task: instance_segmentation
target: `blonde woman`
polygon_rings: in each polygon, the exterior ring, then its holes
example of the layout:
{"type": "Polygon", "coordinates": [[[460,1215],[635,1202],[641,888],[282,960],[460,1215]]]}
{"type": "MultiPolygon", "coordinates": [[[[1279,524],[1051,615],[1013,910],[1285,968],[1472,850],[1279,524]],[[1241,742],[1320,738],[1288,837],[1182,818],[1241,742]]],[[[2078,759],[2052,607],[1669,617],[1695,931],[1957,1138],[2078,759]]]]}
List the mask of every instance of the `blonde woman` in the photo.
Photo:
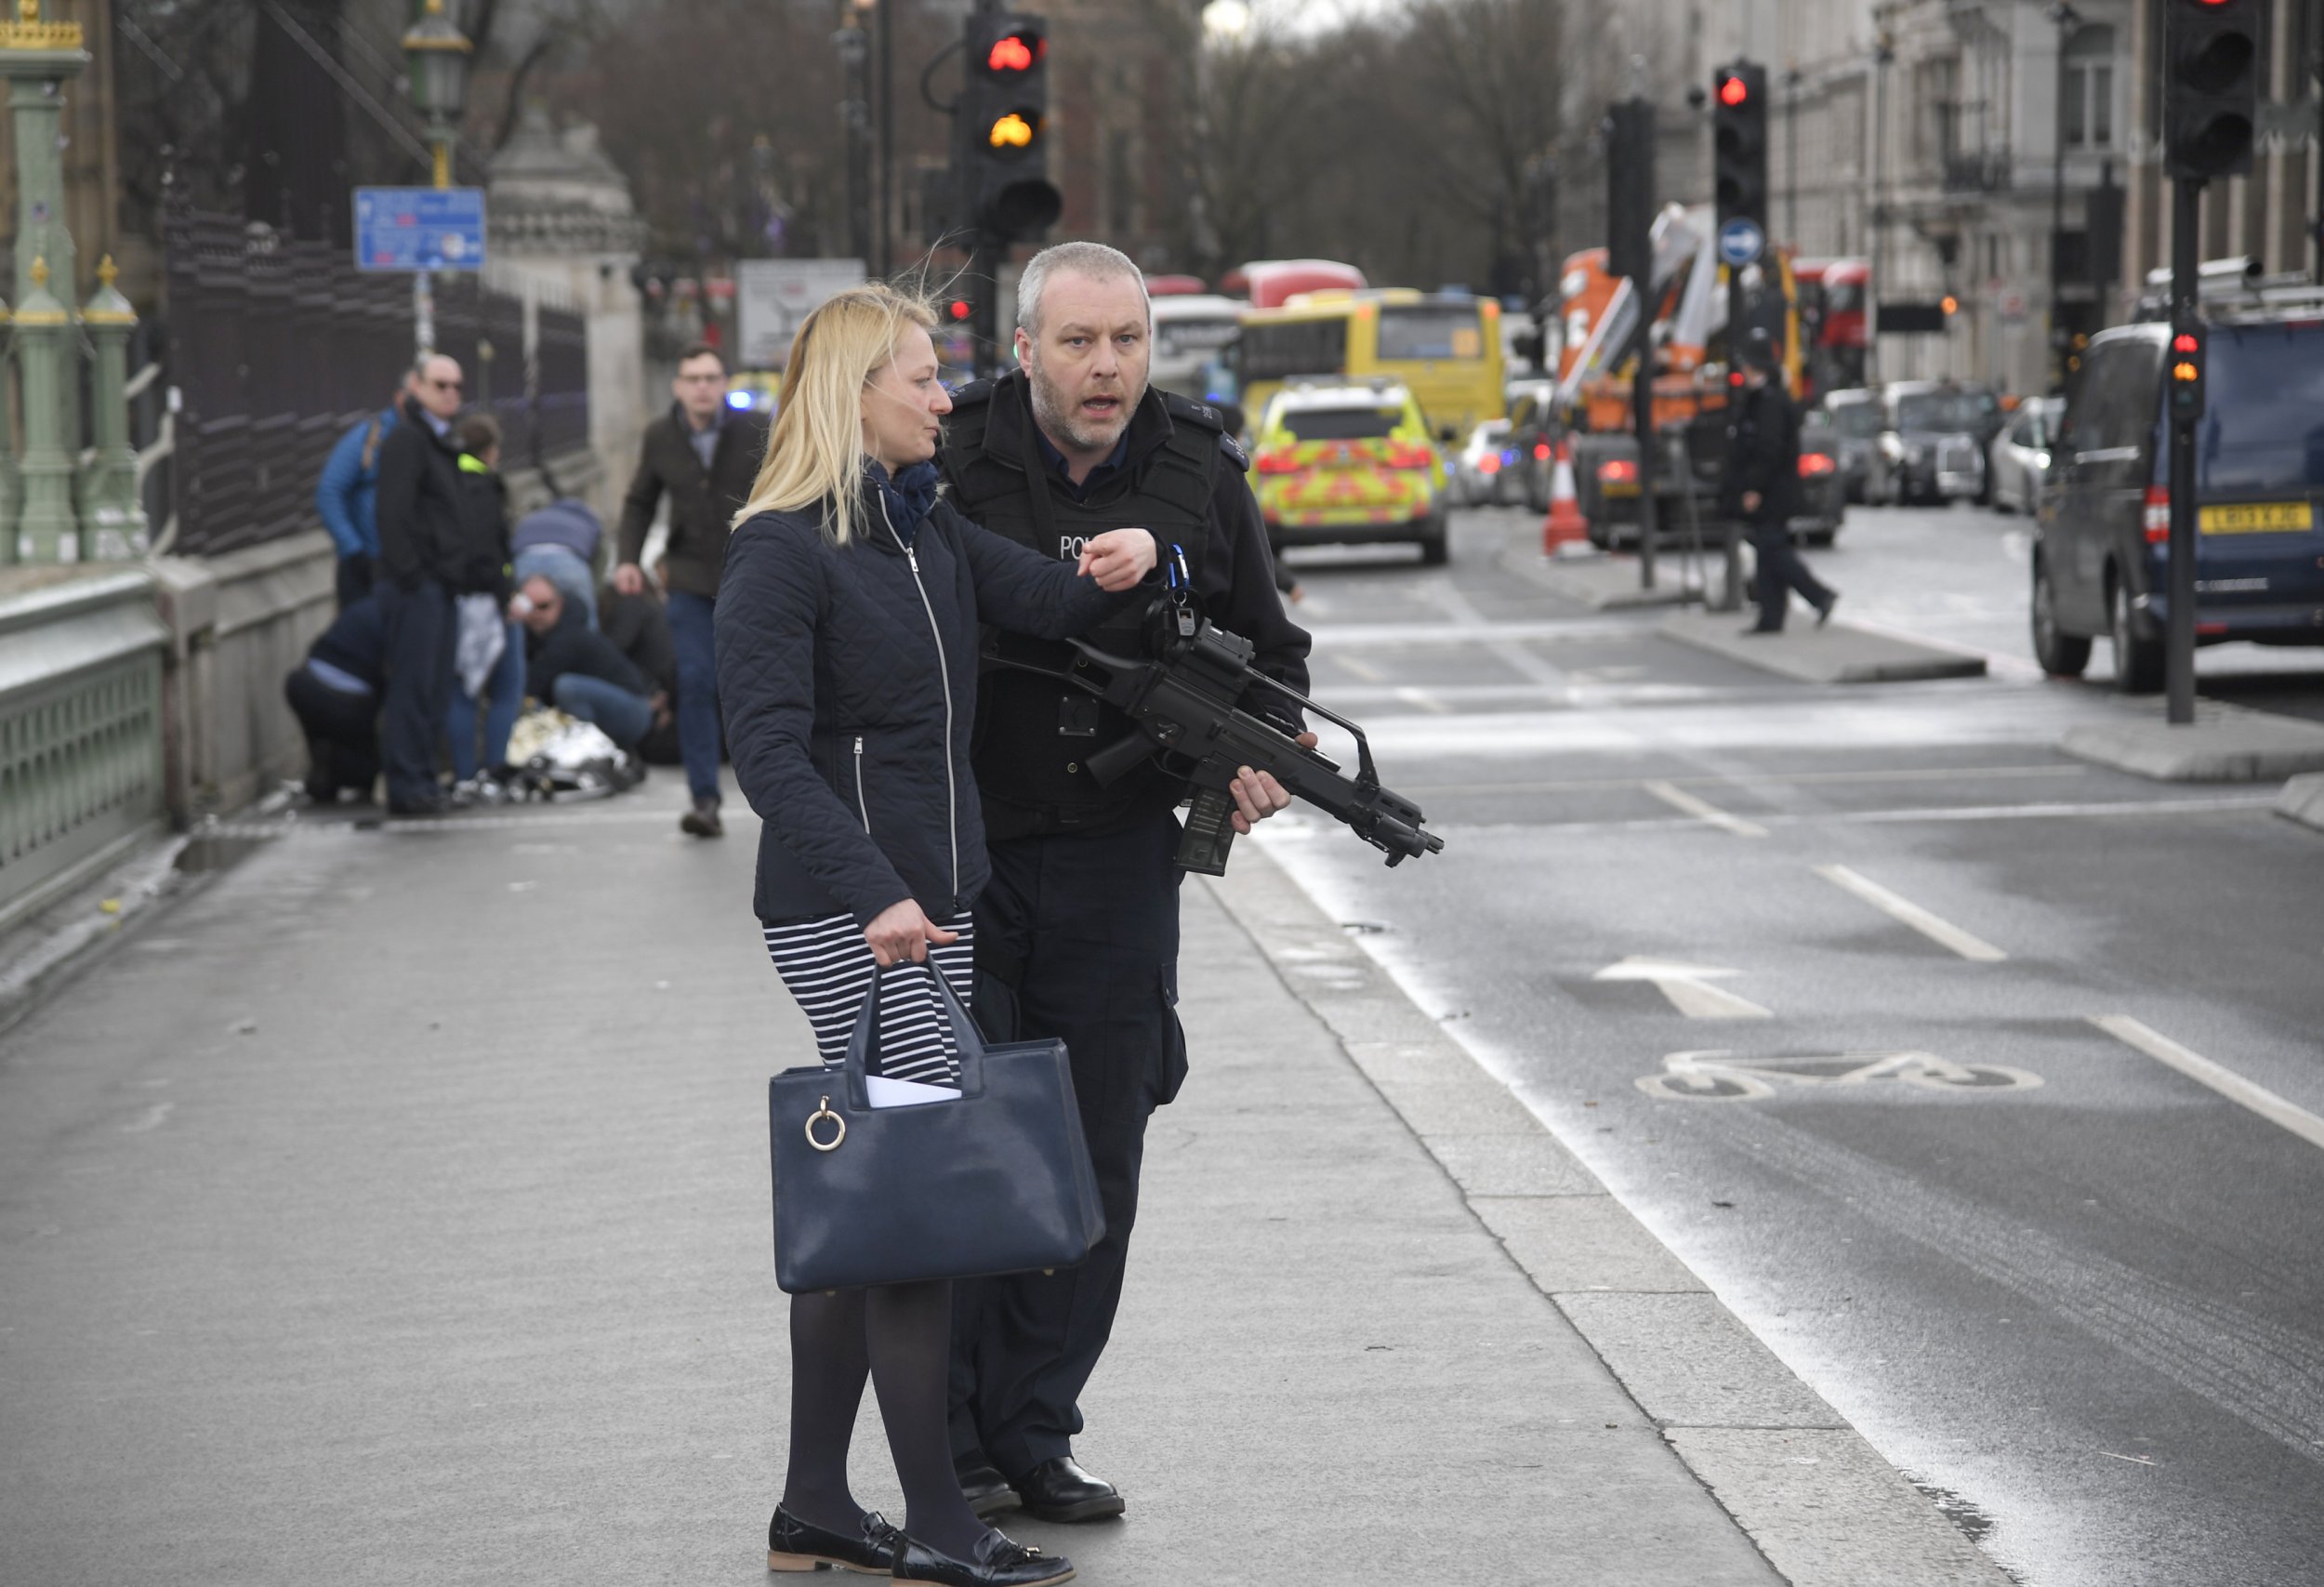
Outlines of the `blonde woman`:
{"type": "MultiPolygon", "coordinates": [[[[957,1059],[931,977],[942,972],[965,1004],[971,994],[971,904],[988,875],[980,808],[970,764],[980,619],[1056,639],[1094,627],[1154,571],[1155,545],[1142,528],[1096,536],[1074,562],[1048,560],[984,532],[938,496],[932,459],[950,401],[939,380],[927,303],[875,284],[836,296],[805,321],[792,346],[780,412],[750,499],[738,515],[716,603],[718,690],[737,780],[763,824],[754,902],[775,968],[810,1019],[825,1062],[839,1061],[865,997],[879,998],[879,1071],[891,1079],[957,1085],[957,1059]]],[[[791,1297],[792,1394],[787,1478],[770,1528],[770,1567],[782,1571],[833,1565],[960,1587],[1024,1587],[1066,1580],[1073,1567],[985,1527],[961,1496],[946,1435],[950,1284],[928,1282],[791,1297]],[[902,1532],[855,1504],[845,1475],[848,1443],[867,1373],[874,1385],[907,1509],[902,1532]]]]}

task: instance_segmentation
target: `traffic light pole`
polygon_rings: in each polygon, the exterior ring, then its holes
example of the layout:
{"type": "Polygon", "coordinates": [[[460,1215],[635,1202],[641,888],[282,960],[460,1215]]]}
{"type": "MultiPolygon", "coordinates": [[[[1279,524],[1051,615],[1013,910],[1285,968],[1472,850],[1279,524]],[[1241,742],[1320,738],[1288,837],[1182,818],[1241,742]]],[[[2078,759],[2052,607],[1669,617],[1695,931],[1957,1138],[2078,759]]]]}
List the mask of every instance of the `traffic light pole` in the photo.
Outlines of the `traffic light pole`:
{"type": "MultiPolygon", "coordinates": [[[[2166,640],[2167,721],[2172,725],[2190,725],[2194,722],[2195,674],[2197,506],[2195,472],[2196,413],[2172,411],[2169,442],[2169,525],[2167,549],[2168,600],[2166,640]]],[[[2199,315],[2199,202],[2204,183],[2199,178],[2180,177],[2173,181],[2172,321],[2174,330],[2194,324],[2199,315]]],[[[2118,669],[2124,665],[2124,657],[2116,656],[2118,669]]]]}
{"type": "Polygon", "coordinates": [[[978,378],[996,378],[1004,371],[1005,364],[999,353],[998,264],[1006,256],[1006,245],[985,231],[977,232],[968,270],[972,284],[971,333],[974,350],[974,373],[978,378]]]}

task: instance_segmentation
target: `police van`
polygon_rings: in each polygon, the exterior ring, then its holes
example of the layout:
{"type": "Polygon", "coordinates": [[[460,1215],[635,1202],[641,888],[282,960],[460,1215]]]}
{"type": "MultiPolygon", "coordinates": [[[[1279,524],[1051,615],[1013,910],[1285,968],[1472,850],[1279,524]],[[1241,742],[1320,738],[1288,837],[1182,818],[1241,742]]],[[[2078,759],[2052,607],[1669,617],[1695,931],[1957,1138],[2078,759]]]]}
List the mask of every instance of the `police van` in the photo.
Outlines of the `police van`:
{"type": "MultiPolygon", "coordinates": [[[[2200,307],[2206,330],[2205,407],[2195,428],[2197,644],[2239,640],[2266,644],[2324,645],[2324,289],[2294,281],[2219,280],[2208,271],[2200,307]]],[[[2169,323],[2154,320],[2107,330],[2092,338],[2072,382],[2052,456],[2051,490],[2038,522],[2032,568],[2031,630],[2037,659],[2053,675],[2080,676],[2100,635],[2112,642],[2118,688],[2146,694],[2162,687],[2169,601],[2169,323]]]]}

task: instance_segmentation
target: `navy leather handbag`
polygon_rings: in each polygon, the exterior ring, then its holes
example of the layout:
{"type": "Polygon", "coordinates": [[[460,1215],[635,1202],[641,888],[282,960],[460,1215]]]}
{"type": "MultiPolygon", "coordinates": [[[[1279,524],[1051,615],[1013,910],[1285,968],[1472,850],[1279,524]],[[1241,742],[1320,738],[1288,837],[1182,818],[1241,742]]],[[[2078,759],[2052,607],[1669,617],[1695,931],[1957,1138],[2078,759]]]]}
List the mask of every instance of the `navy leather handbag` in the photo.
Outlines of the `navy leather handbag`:
{"type": "Polygon", "coordinates": [[[1060,1268],[1079,1263],[1103,1234],[1104,1223],[1063,1041],[1053,1039],[987,1046],[941,972],[931,975],[957,1044],[963,1082],[959,1098],[872,1109],[865,1094],[878,990],[866,997],[842,1065],[795,1068],[773,1076],[769,1083],[776,1272],[779,1288],[793,1293],[1060,1268]]]}

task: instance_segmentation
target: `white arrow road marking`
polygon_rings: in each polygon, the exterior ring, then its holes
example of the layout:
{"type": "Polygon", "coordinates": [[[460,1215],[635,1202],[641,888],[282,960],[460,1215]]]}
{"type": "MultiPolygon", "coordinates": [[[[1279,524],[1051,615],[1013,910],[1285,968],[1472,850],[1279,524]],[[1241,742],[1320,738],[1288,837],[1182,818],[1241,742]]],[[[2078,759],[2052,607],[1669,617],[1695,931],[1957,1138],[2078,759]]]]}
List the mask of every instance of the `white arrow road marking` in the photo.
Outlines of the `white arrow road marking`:
{"type": "Polygon", "coordinates": [[[1770,1010],[1708,983],[1713,979],[1730,977],[1740,973],[1733,969],[1693,965],[1633,957],[1595,972],[1594,981],[1648,981],[1654,983],[1679,1012],[1695,1019],[1771,1019],[1770,1010]]]}
{"type": "Polygon", "coordinates": [[[1766,828],[1724,811],[1667,781],[1650,780],[1643,784],[1644,791],[1674,808],[1738,837],[1763,839],[1768,835],[1766,828]]]}
{"type": "Polygon", "coordinates": [[[1968,959],[1985,962],[2001,961],[2008,956],[2001,950],[1843,866],[1833,865],[1814,866],[1815,873],[1968,959]]]}
{"type": "Polygon", "coordinates": [[[2324,1118],[2157,1032],[2135,1018],[2124,1015],[2093,1016],[2092,1023],[2126,1044],[2152,1057],[2317,1146],[2324,1147],[2324,1118]]]}

